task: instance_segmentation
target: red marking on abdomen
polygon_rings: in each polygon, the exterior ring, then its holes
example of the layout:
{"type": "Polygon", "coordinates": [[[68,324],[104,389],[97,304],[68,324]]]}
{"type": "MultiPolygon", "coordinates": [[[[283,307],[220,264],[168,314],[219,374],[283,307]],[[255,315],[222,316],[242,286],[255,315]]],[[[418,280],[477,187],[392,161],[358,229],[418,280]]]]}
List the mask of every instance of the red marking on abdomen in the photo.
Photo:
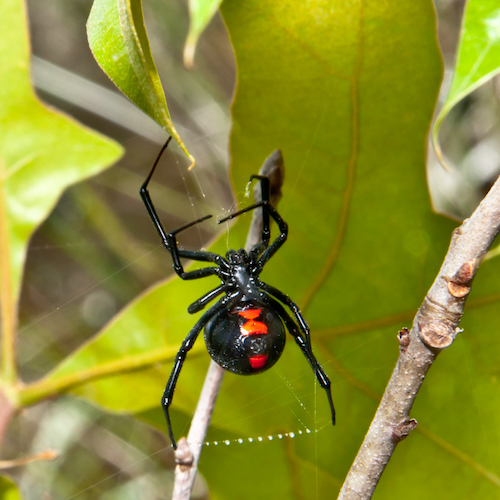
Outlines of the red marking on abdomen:
{"type": "Polygon", "coordinates": [[[249,361],[252,367],[252,368],[257,369],[263,368],[265,364],[267,359],[268,355],[257,355],[249,358],[249,361]]]}
{"type": "Polygon", "coordinates": [[[238,314],[244,318],[250,320],[258,318],[261,313],[261,309],[246,309],[248,310],[238,311],[238,314]]]}
{"type": "Polygon", "coordinates": [[[267,334],[268,332],[267,327],[264,323],[255,321],[248,321],[240,327],[241,334],[245,336],[260,334],[267,334]]]}
{"type": "Polygon", "coordinates": [[[268,332],[267,325],[262,322],[256,321],[254,320],[259,317],[261,313],[261,309],[246,309],[248,310],[239,311],[238,315],[248,320],[239,328],[243,336],[262,334],[267,334],[268,332]]]}

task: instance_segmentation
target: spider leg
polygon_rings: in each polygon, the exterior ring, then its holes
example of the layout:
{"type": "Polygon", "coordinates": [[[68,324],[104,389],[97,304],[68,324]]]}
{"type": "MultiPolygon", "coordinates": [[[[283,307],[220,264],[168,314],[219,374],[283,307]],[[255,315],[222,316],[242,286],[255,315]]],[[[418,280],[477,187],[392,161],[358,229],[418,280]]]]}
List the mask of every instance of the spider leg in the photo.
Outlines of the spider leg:
{"type": "Polygon", "coordinates": [[[140,193],[149,215],[160,236],[162,240],[164,245],[168,248],[168,244],[166,238],[166,233],[165,231],[148,192],[147,187],[159,162],[162,155],[168,146],[172,138],[171,136],[170,136],[160,151],[146,179],[140,189],[140,193]]]}
{"type": "Polygon", "coordinates": [[[311,348],[310,332],[310,328],[302,314],[301,314],[299,306],[291,299],[287,295],[276,288],[264,282],[260,281],[258,286],[262,289],[276,298],[290,308],[298,324],[300,329],[304,335],[307,342],[309,348],[311,348]]]}
{"type": "MultiPolygon", "coordinates": [[[[251,175],[249,183],[254,179],[258,179],[260,181],[261,191],[261,202],[265,202],[270,205],[270,181],[267,176],[259,175],[251,175]]],[[[265,248],[269,245],[271,233],[270,232],[270,219],[269,212],[264,209],[262,211],[262,230],[261,243],[263,248],[265,248]]]]}
{"type": "Polygon", "coordinates": [[[228,300],[224,297],[206,311],[191,330],[182,343],[179,349],[175,359],[174,365],[164,391],[161,402],[164,412],[168,428],[169,435],[173,448],[177,450],[177,445],[174,437],[170,419],[169,410],[175,389],[176,384],[188,352],[191,350],[199,334],[205,325],[213,316],[226,307],[228,300]]]}
{"type": "Polygon", "coordinates": [[[188,312],[191,314],[198,312],[203,309],[206,305],[216,297],[222,293],[227,290],[227,285],[220,285],[220,286],[208,292],[204,295],[191,304],[188,308],[188,312]]]}
{"type": "Polygon", "coordinates": [[[288,225],[281,217],[277,211],[268,201],[264,200],[247,207],[228,216],[217,222],[220,224],[226,221],[234,218],[242,214],[260,207],[274,219],[280,230],[280,234],[273,242],[263,253],[257,262],[256,266],[252,271],[253,276],[257,276],[262,270],[262,269],[267,262],[286,241],[288,233],[288,225]]]}
{"type": "Polygon", "coordinates": [[[176,234],[197,224],[213,216],[207,215],[180,227],[169,233],[166,232],[157,213],[147,188],[149,183],[163,153],[167,147],[172,137],[170,137],[160,151],[149,174],[140,189],[140,194],[152,221],[160,236],[164,247],[171,253],[174,263],[174,268],[177,274],[183,279],[187,280],[200,278],[215,274],[219,275],[219,269],[212,267],[185,272],[179,258],[187,258],[198,261],[215,263],[224,268],[228,267],[227,263],[223,257],[211,252],[201,251],[189,251],[177,248],[176,234]]]}
{"type": "Polygon", "coordinates": [[[167,247],[170,251],[172,256],[174,270],[182,279],[186,280],[195,279],[211,275],[216,275],[220,277],[221,273],[220,267],[225,270],[229,270],[229,265],[223,257],[215,253],[203,251],[187,251],[178,249],[177,244],[176,234],[210,217],[209,215],[181,227],[171,232],[166,234],[167,247]],[[218,265],[219,267],[209,267],[186,272],[183,268],[182,264],[180,260],[181,257],[191,258],[198,261],[212,262],[218,265]]]}
{"type": "Polygon", "coordinates": [[[332,424],[335,425],[336,417],[331,390],[331,383],[328,377],[314,355],[310,344],[302,336],[298,327],[290,316],[279,302],[268,296],[267,298],[271,305],[278,313],[284,322],[289,332],[293,337],[311,366],[321,386],[326,392],[331,411],[332,419],[332,424]]]}

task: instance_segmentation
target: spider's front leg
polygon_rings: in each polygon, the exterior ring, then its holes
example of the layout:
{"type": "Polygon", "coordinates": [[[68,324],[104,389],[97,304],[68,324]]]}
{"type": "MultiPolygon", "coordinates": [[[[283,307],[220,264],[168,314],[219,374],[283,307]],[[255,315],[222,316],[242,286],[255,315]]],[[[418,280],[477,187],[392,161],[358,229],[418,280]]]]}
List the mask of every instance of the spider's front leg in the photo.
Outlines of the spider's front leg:
{"type": "MultiPolygon", "coordinates": [[[[261,175],[251,175],[249,183],[254,179],[260,180],[261,192],[261,199],[256,201],[265,203],[266,204],[270,204],[270,180],[267,176],[261,175]]],[[[262,213],[262,221],[261,242],[264,248],[267,248],[269,244],[271,235],[270,230],[270,219],[269,212],[263,208],[262,213]]]]}
{"type": "Polygon", "coordinates": [[[174,269],[179,276],[185,280],[195,279],[213,275],[221,276],[221,272],[228,271],[229,266],[226,260],[221,255],[206,251],[189,251],[178,248],[176,235],[180,232],[200,222],[212,217],[212,215],[208,215],[197,220],[187,224],[167,234],[166,235],[167,248],[169,249],[172,256],[174,269]],[[210,262],[214,263],[219,267],[209,267],[185,272],[181,262],[181,257],[204,262],[210,262]]]}
{"type": "Polygon", "coordinates": [[[212,217],[212,215],[207,215],[167,233],[157,213],[148,190],[149,183],[163,153],[166,149],[172,137],[170,137],[159,153],[149,174],[140,189],[140,195],[145,205],[149,215],[162,240],[164,247],[171,253],[174,264],[174,269],[179,276],[185,280],[195,279],[213,275],[219,275],[219,270],[215,267],[211,267],[185,272],[180,259],[186,258],[203,262],[209,262],[214,263],[223,268],[227,268],[227,263],[223,257],[211,252],[201,251],[191,251],[179,249],[177,245],[176,234],[189,228],[212,217]]]}
{"type": "Polygon", "coordinates": [[[242,214],[261,207],[264,213],[271,217],[277,224],[280,230],[280,233],[268,247],[266,242],[261,242],[254,247],[253,251],[264,243],[266,247],[260,258],[258,260],[255,269],[251,270],[254,276],[258,276],[262,270],[264,266],[286,241],[288,234],[288,225],[282,218],[276,209],[271,205],[269,201],[264,200],[234,213],[218,221],[218,225],[242,214]]]}

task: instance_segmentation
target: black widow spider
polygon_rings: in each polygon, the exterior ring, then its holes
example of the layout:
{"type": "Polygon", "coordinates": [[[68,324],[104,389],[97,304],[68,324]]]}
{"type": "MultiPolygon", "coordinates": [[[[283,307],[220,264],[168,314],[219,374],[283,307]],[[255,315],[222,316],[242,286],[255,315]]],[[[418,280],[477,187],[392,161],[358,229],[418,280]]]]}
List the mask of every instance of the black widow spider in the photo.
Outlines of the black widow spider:
{"type": "Polygon", "coordinates": [[[253,174],[249,180],[257,179],[261,182],[262,201],[219,220],[219,224],[257,208],[262,208],[263,219],[261,241],[247,253],[244,249],[227,251],[225,257],[208,251],[191,251],[178,248],[176,234],[211,217],[207,215],[168,233],[164,229],[150,197],[147,187],[162,155],[170,142],[171,136],[160,151],[150,172],[140,190],[141,197],[166,249],[171,253],[175,272],[185,281],[215,275],[221,279],[221,285],[205,294],[187,308],[190,315],[202,310],[221,293],[226,294],[203,314],[184,340],[178,352],[162,398],[162,403],[173,448],[177,449],[168,412],[179,375],[188,352],[193,346],[203,327],[207,349],[213,360],[226,370],[245,375],[259,373],[271,367],[281,356],[285,343],[284,323],[310,364],[322,388],[326,391],[332,415],[332,423],[335,424],[335,413],[329,379],[312,352],[309,327],[296,304],[284,293],[260,280],[259,276],[264,266],[287,239],[288,226],[270,203],[270,187],[269,178],[253,174]],[[184,271],[180,258],[212,263],[216,265],[190,271],[184,271]],[[270,217],[276,222],[281,233],[270,245],[270,217]],[[290,309],[296,321],[292,319],[281,303],[290,309]]]}

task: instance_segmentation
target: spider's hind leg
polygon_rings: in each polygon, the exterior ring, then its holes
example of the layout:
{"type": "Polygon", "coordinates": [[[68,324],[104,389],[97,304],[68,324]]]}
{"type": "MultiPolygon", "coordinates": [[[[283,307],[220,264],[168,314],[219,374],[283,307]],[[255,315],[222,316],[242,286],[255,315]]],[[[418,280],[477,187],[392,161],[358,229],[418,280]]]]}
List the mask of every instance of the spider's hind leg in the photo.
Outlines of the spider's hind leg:
{"type": "Polygon", "coordinates": [[[280,303],[268,296],[267,298],[272,306],[278,313],[284,322],[289,332],[294,338],[313,370],[320,385],[326,392],[331,412],[332,424],[335,425],[336,419],[336,415],[331,392],[331,383],[328,377],[316,358],[309,343],[306,340],[300,333],[299,327],[296,324],[280,303]]]}

